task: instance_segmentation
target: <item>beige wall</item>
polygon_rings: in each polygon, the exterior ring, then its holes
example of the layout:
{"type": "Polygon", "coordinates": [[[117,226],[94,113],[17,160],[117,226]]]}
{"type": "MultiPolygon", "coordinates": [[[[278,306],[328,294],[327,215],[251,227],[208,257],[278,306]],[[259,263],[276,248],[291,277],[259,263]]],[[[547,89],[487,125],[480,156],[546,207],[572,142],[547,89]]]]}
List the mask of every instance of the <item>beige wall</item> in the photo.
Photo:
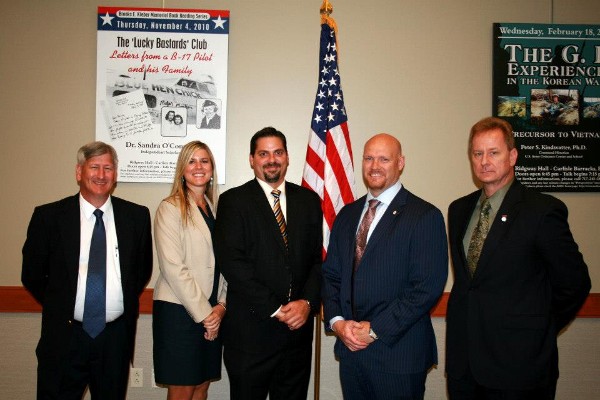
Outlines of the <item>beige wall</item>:
{"type": "MultiPolygon", "coordinates": [[[[341,74],[355,156],[358,161],[364,141],[373,134],[384,131],[396,135],[403,144],[407,164],[402,179],[407,187],[445,211],[451,200],[474,190],[466,154],[466,135],[473,122],[491,113],[491,35],[493,22],[576,23],[600,23],[600,7],[597,0],[554,0],[554,21],[550,21],[551,0],[459,1],[332,0],[339,30],[341,74]]],[[[163,1],[118,0],[2,1],[0,17],[0,109],[3,115],[1,127],[0,172],[5,190],[0,201],[0,286],[20,285],[21,249],[33,207],[77,192],[74,176],[75,152],[80,145],[95,138],[96,6],[163,7],[163,1]]],[[[246,157],[250,135],[264,126],[273,125],[288,135],[291,164],[287,179],[300,182],[310,116],[316,88],[320,0],[183,0],[164,2],[166,7],[228,9],[231,13],[228,115],[227,182],[223,191],[253,177],[246,157]]],[[[31,391],[9,396],[8,388],[33,379],[35,367],[33,350],[39,329],[39,315],[0,315],[0,346],[11,349],[8,362],[16,365],[10,378],[0,376],[0,398],[32,398],[31,391]],[[31,333],[22,338],[24,329],[31,333]]],[[[572,229],[591,271],[594,292],[600,291],[600,252],[596,230],[600,226],[599,197],[595,193],[557,194],[569,206],[572,229]]],[[[569,338],[568,364],[559,388],[577,391],[582,381],[575,372],[599,367],[583,344],[593,344],[598,356],[597,333],[599,320],[578,320],[562,340],[569,338]]],[[[116,195],[147,205],[152,213],[169,190],[169,184],[119,184],[116,195]]],[[[329,350],[324,350],[324,392],[333,393],[325,398],[339,398],[337,367],[329,350]]],[[[151,369],[151,338],[149,334],[149,316],[143,316],[138,344],[139,359],[146,371],[151,369]]],[[[430,399],[443,397],[443,367],[439,368],[427,385],[430,399]]],[[[593,378],[577,394],[559,398],[587,399],[600,389],[593,378]]],[[[435,321],[439,342],[443,342],[443,319],[435,321]]],[[[364,184],[358,181],[358,194],[365,194],[364,184]]],[[[164,397],[164,391],[155,390],[152,398],[164,397]]],[[[151,398],[132,392],[130,398],[151,398]]],[[[332,340],[326,337],[324,347],[330,349],[332,340]]]]}

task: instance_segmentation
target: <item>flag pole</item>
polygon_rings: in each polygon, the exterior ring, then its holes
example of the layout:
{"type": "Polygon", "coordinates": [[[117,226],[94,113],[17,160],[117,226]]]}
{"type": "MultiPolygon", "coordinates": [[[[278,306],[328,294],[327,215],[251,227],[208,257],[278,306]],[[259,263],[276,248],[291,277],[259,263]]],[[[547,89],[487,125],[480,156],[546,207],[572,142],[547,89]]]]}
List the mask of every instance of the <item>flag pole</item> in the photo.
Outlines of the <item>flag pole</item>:
{"type": "MultiPolygon", "coordinates": [[[[320,400],[320,372],[321,350],[321,323],[323,316],[322,306],[320,306],[318,315],[316,316],[315,329],[315,349],[314,372],[314,378],[313,393],[314,400],[320,400]]],[[[322,6],[320,7],[321,23],[325,23],[332,11],[332,7],[327,0],[323,0],[322,6]]]]}
{"type": "MultiPolygon", "coordinates": [[[[330,233],[335,217],[343,205],[354,201],[354,171],[346,110],[344,105],[338,66],[339,54],[337,40],[337,26],[335,20],[330,16],[334,9],[328,0],[323,0],[320,10],[321,32],[319,54],[319,76],[320,80],[312,116],[305,167],[303,173],[302,186],[311,189],[320,196],[323,213],[323,262],[325,259],[330,233]]],[[[322,329],[324,314],[323,307],[321,304],[315,323],[314,400],[320,400],[320,385],[322,329]]]]}

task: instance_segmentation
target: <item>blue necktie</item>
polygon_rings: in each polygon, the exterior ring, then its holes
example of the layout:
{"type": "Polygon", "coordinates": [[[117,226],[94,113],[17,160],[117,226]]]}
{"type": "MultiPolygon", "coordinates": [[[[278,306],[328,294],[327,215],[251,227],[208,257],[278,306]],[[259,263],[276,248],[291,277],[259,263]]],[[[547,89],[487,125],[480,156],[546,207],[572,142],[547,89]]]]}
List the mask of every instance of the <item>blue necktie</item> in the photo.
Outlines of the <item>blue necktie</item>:
{"type": "Polygon", "coordinates": [[[105,327],[106,323],[106,237],[105,227],[102,218],[103,212],[97,208],[94,212],[96,218],[91,241],[88,265],[84,311],[82,324],[85,331],[93,338],[99,335],[105,327]]]}

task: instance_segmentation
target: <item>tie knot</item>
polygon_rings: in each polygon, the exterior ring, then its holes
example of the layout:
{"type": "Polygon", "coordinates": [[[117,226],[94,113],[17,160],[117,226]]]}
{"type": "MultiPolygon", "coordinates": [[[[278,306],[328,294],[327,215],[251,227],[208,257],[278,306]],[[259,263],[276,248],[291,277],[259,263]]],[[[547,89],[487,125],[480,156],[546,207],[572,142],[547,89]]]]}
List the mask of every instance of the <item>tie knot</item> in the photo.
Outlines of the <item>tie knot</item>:
{"type": "Polygon", "coordinates": [[[103,211],[99,209],[96,209],[93,213],[96,217],[98,219],[102,218],[103,214],[103,211]]]}
{"type": "Polygon", "coordinates": [[[369,206],[367,206],[371,209],[376,208],[380,203],[380,201],[375,199],[371,199],[373,200],[369,200],[369,206]]]}
{"type": "Polygon", "coordinates": [[[271,193],[275,199],[278,199],[280,197],[281,191],[276,189],[271,192],[271,193]]]}

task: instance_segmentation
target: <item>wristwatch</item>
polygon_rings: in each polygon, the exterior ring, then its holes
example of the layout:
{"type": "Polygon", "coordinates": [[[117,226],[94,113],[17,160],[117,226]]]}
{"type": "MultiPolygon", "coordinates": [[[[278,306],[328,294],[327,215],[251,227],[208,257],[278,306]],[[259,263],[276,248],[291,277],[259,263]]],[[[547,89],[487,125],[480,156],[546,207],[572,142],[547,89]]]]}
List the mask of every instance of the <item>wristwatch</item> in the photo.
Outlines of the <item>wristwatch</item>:
{"type": "Polygon", "coordinates": [[[370,329],[369,331],[369,335],[373,340],[377,340],[378,338],[378,337],[374,331],[372,330],[374,329],[370,329]]]}

